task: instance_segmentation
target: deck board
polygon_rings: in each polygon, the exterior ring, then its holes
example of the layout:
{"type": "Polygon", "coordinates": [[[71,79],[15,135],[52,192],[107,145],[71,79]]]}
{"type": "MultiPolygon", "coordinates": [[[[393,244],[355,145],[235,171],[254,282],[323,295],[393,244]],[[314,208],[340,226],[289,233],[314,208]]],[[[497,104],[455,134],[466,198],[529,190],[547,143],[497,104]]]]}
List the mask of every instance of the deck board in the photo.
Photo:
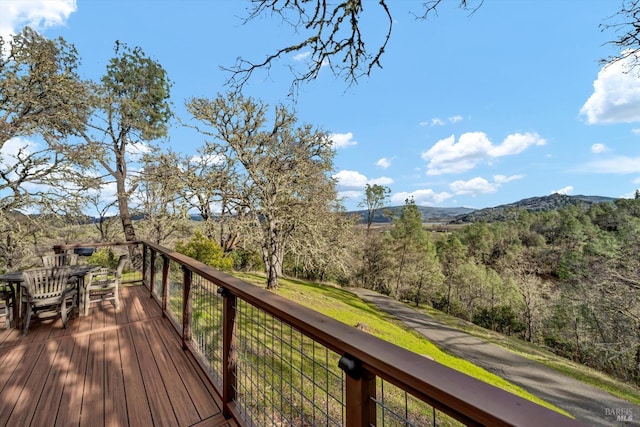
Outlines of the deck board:
{"type": "Polygon", "coordinates": [[[89,315],[70,319],[68,328],[64,329],[60,319],[34,320],[25,338],[19,330],[0,330],[0,425],[39,426],[44,425],[109,426],[160,426],[165,425],[236,426],[221,416],[219,398],[187,353],[182,350],[180,341],[168,320],[161,317],[160,309],[147,290],[140,286],[126,287],[121,290],[121,308],[117,312],[112,302],[100,302],[92,304],[89,315]]]}

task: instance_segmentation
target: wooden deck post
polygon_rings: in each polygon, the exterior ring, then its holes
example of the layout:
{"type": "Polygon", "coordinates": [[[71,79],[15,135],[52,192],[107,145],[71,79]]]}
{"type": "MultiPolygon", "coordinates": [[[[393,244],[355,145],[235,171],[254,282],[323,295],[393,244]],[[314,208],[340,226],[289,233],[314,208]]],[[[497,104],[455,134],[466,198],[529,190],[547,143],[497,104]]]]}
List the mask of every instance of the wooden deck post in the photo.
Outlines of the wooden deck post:
{"type": "Polygon", "coordinates": [[[156,252],[153,248],[150,251],[150,272],[148,280],[149,280],[149,289],[151,296],[153,293],[154,286],[155,280],[155,270],[156,252]]]}
{"type": "Polygon", "coordinates": [[[225,418],[231,418],[231,413],[229,406],[235,399],[235,384],[237,360],[236,337],[236,323],[237,325],[236,311],[237,297],[224,288],[218,288],[218,292],[223,298],[223,339],[222,388],[222,395],[223,405],[222,412],[225,418]]]}
{"type": "Polygon", "coordinates": [[[182,335],[182,346],[183,350],[187,350],[187,344],[190,342],[192,334],[191,322],[192,314],[192,271],[185,266],[183,266],[183,315],[182,324],[183,328],[182,335]]]}
{"type": "Polygon", "coordinates": [[[143,249],[142,270],[142,280],[143,284],[148,282],[145,281],[148,279],[147,275],[148,259],[149,249],[146,244],[143,243],[143,249]]]}
{"type": "Polygon", "coordinates": [[[162,313],[163,317],[166,317],[167,307],[169,295],[169,289],[170,283],[169,276],[170,260],[167,256],[163,256],[163,260],[162,283],[162,300],[161,305],[162,313]]]}
{"type": "Polygon", "coordinates": [[[363,368],[360,361],[345,353],[341,358],[339,362],[339,366],[345,373],[345,397],[346,401],[345,424],[349,426],[362,427],[376,426],[376,405],[374,401],[376,394],[376,378],[374,374],[363,368]]]}

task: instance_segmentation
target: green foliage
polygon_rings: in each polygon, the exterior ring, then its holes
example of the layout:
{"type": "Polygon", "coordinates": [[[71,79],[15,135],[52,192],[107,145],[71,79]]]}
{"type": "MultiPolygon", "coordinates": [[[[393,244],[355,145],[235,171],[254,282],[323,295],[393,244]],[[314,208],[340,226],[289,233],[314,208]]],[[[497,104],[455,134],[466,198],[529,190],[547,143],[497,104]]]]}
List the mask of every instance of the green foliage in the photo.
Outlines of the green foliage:
{"type": "Polygon", "coordinates": [[[118,259],[114,253],[111,248],[103,248],[94,252],[92,255],[88,257],[87,263],[93,265],[98,265],[102,267],[113,269],[117,267],[118,259]]]}
{"type": "Polygon", "coordinates": [[[116,112],[122,129],[139,132],[140,139],[148,141],[163,137],[167,132],[167,123],[171,115],[169,100],[171,84],[162,66],[156,61],[146,56],[140,47],[130,48],[121,42],[116,42],[115,55],[110,61],[107,67],[107,72],[101,81],[102,86],[99,92],[101,99],[105,105],[105,110],[116,112]]]}
{"type": "Polygon", "coordinates": [[[513,307],[506,305],[499,305],[489,308],[483,308],[476,312],[473,317],[473,323],[488,329],[508,335],[520,334],[525,330],[525,326],[516,313],[513,307]]]}
{"type": "Polygon", "coordinates": [[[185,243],[181,241],[176,244],[176,251],[217,269],[224,271],[230,271],[234,264],[234,259],[225,255],[218,243],[213,240],[206,238],[200,231],[196,231],[194,235],[189,241],[185,243]]]}

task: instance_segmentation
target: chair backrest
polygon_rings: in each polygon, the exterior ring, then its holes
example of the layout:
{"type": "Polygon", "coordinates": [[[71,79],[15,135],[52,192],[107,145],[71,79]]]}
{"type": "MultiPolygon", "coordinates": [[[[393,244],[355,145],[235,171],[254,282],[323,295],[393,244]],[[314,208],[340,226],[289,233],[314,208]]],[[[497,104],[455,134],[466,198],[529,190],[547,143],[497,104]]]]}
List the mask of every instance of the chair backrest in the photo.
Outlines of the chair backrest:
{"type": "Polygon", "coordinates": [[[78,255],[69,253],[61,253],[63,254],[46,255],[42,256],[43,266],[46,267],[59,267],[64,266],[77,265],[78,261],[78,255]]]}
{"type": "Polygon", "coordinates": [[[35,269],[27,270],[23,272],[25,284],[29,297],[33,299],[41,299],[57,297],[61,296],[67,286],[70,269],[69,267],[47,267],[35,269]]]}

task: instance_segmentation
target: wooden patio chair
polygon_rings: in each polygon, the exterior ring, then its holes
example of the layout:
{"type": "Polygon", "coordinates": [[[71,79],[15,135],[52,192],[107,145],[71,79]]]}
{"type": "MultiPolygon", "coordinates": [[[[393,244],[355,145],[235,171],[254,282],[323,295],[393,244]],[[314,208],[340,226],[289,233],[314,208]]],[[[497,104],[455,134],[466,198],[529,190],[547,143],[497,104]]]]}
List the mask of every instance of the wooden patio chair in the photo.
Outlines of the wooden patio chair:
{"type": "Polygon", "coordinates": [[[74,265],[78,265],[78,254],[72,253],[63,253],[61,254],[48,255],[42,256],[43,267],[57,267],[74,265]]]}
{"type": "Polygon", "coordinates": [[[23,271],[24,283],[22,300],[25,306],[25,322],[23,334],[26,336],[32,315],[36,314],[39,316],[54,316],[61,315],[64,328],[67,328],[69,313],[73,311],[76,307],[77,293],[77,288],[68,285],[70,267],[54,267],[52,268],[40,268],[23,271]]]}
{"type": "Polygon", "coordinates": [[[12,328],[13,317],[13,313],[15,302],[15,295],[12,287],[6,284],[2,283],[0,285],[0,317],[4,317],[5,325],[7,329],[12,328]]]}
{"type": "Polygon", "coordinates": [[[117,266],[115,271],[105,268],[89,273],[87,278],[87,282],[84,291],[84,314],[87,316],[91,302],[113,300],[116,310],[120,309],[119,292],[119,288],[124,265],[127,259],[127,255],[120,255],[117,266]]]}

